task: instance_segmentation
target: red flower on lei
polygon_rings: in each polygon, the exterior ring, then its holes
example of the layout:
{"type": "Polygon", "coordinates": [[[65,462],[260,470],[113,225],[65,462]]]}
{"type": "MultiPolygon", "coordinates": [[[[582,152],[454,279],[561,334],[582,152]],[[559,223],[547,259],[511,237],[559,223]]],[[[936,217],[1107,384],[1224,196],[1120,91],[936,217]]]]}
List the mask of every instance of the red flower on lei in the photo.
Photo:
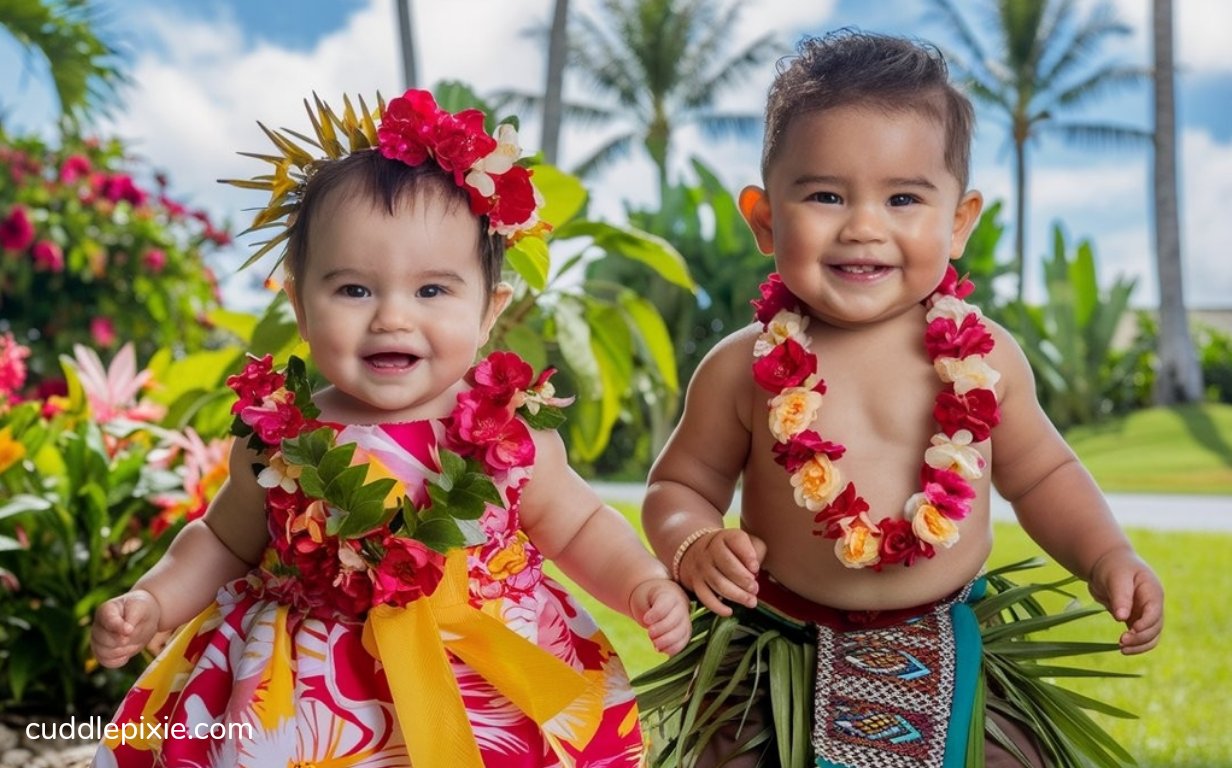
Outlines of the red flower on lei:
{"type": "Polygon", "coordinates": [[[772,393],[768,403],[775,461],[790,474],[797,504],[816,511],[814,534],[836,540],[835,553],[844,565],[854,568],[913,564],[919,557],[933,558],[938,544],[950,548],[959,538],[954,523],[968,516],[976,492],[970,481],[981,476],[984,460],[972,445],[987,439],[1001,418],[993,386],[1000,375],[982,360],[994,348],[994,340],[975,307],[963,301],[975,288],[951,266],[934,292],[923,302],[927,310],[924,346],[945,386],[936,397],[933,414],[940,431],[933,437],[920,472],[920,490],[905,502],[903,518],[888,516],[875,523],[868,518],[869,506],[851,482],[842,483],[835,463],[844,455],[844,446],[826,440],[809,427],[821,400],[809,401],[801,392],[825,393],[825,381],[818,374],[818,358],[809,348],[811,341],[805,334],[809,319],[801,302],[790,292],[776,273],[760,286],[760,298],[752,302],[764,330],[755,347],[752,374],[758,385],[772,393]]]}

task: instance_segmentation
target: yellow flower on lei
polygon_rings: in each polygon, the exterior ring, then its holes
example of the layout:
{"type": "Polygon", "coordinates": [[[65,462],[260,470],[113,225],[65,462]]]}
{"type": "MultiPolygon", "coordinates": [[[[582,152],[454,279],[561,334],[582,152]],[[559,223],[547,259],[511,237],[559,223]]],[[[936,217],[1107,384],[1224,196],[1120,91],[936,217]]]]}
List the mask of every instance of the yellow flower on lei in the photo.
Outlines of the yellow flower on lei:
{"type": "Polygon", "coordinates": [[[836,540],[835,547],[836,555],[842,564],[849,568],[860,568],[875,564],[879,559],[880,535],[865,514],[861,513],[857,518],[842,523],[843,535],[836,540]]]}
{"type": "Polygon", "coordinates": [[[794,490],[795,500],[798,505],[806,507],[810,511],[815,512],[824,508],[837,496],[842,486],[840,472],[826,455],[818,453],[802,465],[798,471],[793,473],[790,480],[794,490]]]}
{"type": "Polygon", "coordinates": [[[778,442],[786,442],[793,436],[805,430],[815,418],[822,403],[822,394],[800,386],[786,389],[770,400],[769,429],[778,442]]]}
{"type": "Polygon", "coordinates": [[[949,548],[959,540],[959,532],[955,522],[942,514],[931,504],[923,493],[918,493],[909,498],[905,506],[906,518],[911,522],[913,533],[921,540],[931,544],[949,548]]]}

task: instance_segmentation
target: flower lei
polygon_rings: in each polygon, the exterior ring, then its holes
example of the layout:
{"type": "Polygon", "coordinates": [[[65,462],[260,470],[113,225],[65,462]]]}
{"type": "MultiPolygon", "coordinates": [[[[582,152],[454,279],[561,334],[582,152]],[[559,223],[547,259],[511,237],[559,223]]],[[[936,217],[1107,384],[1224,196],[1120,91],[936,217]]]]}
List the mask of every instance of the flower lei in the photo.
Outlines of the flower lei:
{"type": "Polygon", "coordinates": [[[549,368],[536,379],[530,366],[512,353],[497,351],[471,369],[466,378],[473,388],[458,397],[457,405],[445,420],[446,437],[437,448],[439,471],[427,481],[427,502],[418,507],[407,494],[397,492],[398,481],[388,477],[367,481],[367,464],[355,461],[355,443],[337,444],[337,430],[317,421],[304,361],[291,356],[285,371],[274,371],[271,355],[250,359],[243,372],[226,380],[239,397],[233,408],[232,432],[269,456],[269,463],[259,474],[258,483],[266,488],[273,535],[263,570],[306,607],[358,617],[379,604],[402,606],[434,592],[444,574],[445,555],[457,548],[483,544],[487,538],[479,521],[490,507],[506,507],[492,478],[533,464],[534,446],[528,428],[555,428],[565,419],[560,408],[572,401],[555,397],[549,368]]]}
{"type": "Polygon", "coordinates": [[[869,516],[870,507],[850,481],[844,484],[836,463],[846,451],[845,446],[824,439],[809,427],[818,414],[827,385],[818,372],[818,356],[810,350],[811,339],[804,333],[810,321],[801,302],[786,287],[777,273],[760,286],[761,299],[752,301],[763,330],[754,347],[753,376],[758,385],[774,394],[768,401],[770,430],[775,439],[774,458],[790,475],[796,503],[815,514],[815,535],[836,540],[835,555],[848,568],[881,567],[897,563],[909,566],[919,557],[935,557],[937,544],[948,549],[960,538],[956,523],[968,516],[975,491],[970,481],[982,476],[985,462],[975,445],[987,439],[1001,417],[993,388],[1000,376],[983,358],[995,347],[978,308],[962,300],[975,288],[950,265],[940,285],[923,303],[927,310],[924,346],[945,388],[936,397],[933,414],[939,428],[925,451],[920,476],[920,491],[907,498],[902,519],[887,517],[874,524],[869,516]]]}
{"type": "Polygon", "coordinates": [[[472,213],[489,216],[489,231],[513,239],[529,232],[542,231],[547,225],[538,221],[537,210],[544,202],[531,181],[531,171],[517,162],[521,154],[516,127],[509,123],[500,124],[494,138],[484,130],[484,113],[477,109],[467,109],[453,114],[439,108],[431,92],[412,89],[388,102],[377,128],[378,149],[383,156],[417,167],[432,158],[444,171],[452,173],[455,184],[468,191],[472,213]]]}

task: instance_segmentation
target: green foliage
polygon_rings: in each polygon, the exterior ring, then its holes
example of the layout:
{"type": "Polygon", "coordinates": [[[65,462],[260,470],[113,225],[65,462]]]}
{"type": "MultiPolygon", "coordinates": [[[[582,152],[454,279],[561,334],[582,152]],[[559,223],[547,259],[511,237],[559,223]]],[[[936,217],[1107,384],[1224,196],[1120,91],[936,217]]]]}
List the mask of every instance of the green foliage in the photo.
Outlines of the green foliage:
{"type": "Polygon", "coordinates": [[[62,114],[71,125],[98,113],[108,114],[108,101],[114,96],[118,86],[127,81],[119,51],[106,40],[105,20],[98,10],[98,5],[87,0],[0,0],[0,25],[30,54],[38,53],[46,61],[62,114]]]}
{"type": "Polygon", "coordinates": [[[163,347],[177,354],[202,349],[212,334],[205,316],[218,306],[215,277],[203,260],[210,250],[230,240],[226,232],[213,226],[204,212],[191,211],[168,197],[161,181],[157,190],[144,190],[134,181],[133,168],[120,141],[96,141],[67,138],[54,149],[37,137],[11,137],[0,131],[0,319],[0,332],[11,331],[18,341],[33,347],[29,364],[35,381],[57,374],[59,357],[78,343],[113,349],[130,338],[137,344],[138,358],[146,359],[163,347]]]}
{"type": "Polygon", "coordinates": [[[1195,342],[1199,351],[1199,361],[1207,390],[1206,397],[1208,401],[1232,404],[1232,336],[1208,325],[1197,325],[1195,342]]]}
{"type": "Polygon", "coordinates": [[[183,486],[183,478],[154,460],[154,450],[166,447],[165,435],[153,425],[115,422],[105,426],[68,411],[48,421],[39,416],[40,403],[25,403],[0,414],[0,429],[6,429],[24,448],[25,458],[0,474],[0,575],[7,573],[12,581],[0,590],[0,703],[20,703],[32,708],[71,712],[96,712],[113,706],[118,695],[132,682],[132,672],[94,669],[88,647],[89,623],[94,609],[103,601],[129,588],[160,556],[168,540],[151,535],[149,527],[159,509],[151,499],[183,486]]]}
{"type": "Polygon", "coordinates": [[[1098,284],[1093,249],[1089,241],[1080,241],[1071,259],[1061,228],[1054,226],[1052,259],[1044,263],[1048,302],[1039,308],[1015,301],[1005,307],[1005,316],[1010,328],[1018,337],[1034,372],[1041,405],[1059,428],[1096,421],[1112,413],[1113,394],[1137,364],[1138,356],[1146,353],[1145,349],[1114,356],[1111,345],[1115,331],[1127,307],[1135,282],[1119,277],[1106,292],[1098,284]]]}
{"type": "MultiPolygon", "coordinates": [[[[679,184],[666,188],[661,208],[629,211],[630,223],[676,245],[699,287],[695,292],[672,283],[639,264],[626,261],[604,260],[588,265],[586,288],[591,294],[630,290],[658,311],[675,354],[673,364],[678,382],[688,382],[703,357],[722,338],[749,323],[752,315],[750,301],[758,296],[758,286],[774,267],[770,258],[760,253],[731,193],[708,167],[695,158],[691,164],[698,181],[693,185],[679,184]]],[[[662,446],[678,415],[680,397],[645,397],[623,416],[612,449],[602,464],[607,471],[633,467],[634,474],[643,475],[649,462],[662,446]],[[649,431],[649,439],[638,440],[649,431]]]]}
{"type": "Polygon", "coordinates": [[[996,251],[1006,227],[1001,220],[1003,202],[998,200],[989,204],[983,211],[966,244],[962,258],[955,266],[961,274],[967,274],[976,288],[966,300],[980,308],[985,315],[995,320],[1000,320],[999,302],[994,290],[994,281],[1004,275],[1013,274],[1013,262],[997,262],[996,251]]]}

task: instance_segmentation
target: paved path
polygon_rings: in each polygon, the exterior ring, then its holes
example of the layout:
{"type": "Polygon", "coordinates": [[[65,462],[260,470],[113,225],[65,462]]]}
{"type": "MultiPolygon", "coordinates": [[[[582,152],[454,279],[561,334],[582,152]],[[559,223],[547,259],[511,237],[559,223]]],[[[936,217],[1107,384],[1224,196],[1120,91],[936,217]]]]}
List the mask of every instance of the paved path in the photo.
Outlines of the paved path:
{"type": "MultiPolygon", "coordinates": [[[[1109,494],[1107,498],[1115,516],[1122,526],[1128,528],[1146,528],[1159,530],[1232,532],[1232,496],[1161,495],[1157,494],[1109,494]]],[[[640,503],[644,492],[644,486],[632,483],[593,482],[593,486],[604,500],[640,503]]],[[[992,503],[993,518],[999,520],[1014,520],[1010,504],[995,494],[992,503]]]]}

